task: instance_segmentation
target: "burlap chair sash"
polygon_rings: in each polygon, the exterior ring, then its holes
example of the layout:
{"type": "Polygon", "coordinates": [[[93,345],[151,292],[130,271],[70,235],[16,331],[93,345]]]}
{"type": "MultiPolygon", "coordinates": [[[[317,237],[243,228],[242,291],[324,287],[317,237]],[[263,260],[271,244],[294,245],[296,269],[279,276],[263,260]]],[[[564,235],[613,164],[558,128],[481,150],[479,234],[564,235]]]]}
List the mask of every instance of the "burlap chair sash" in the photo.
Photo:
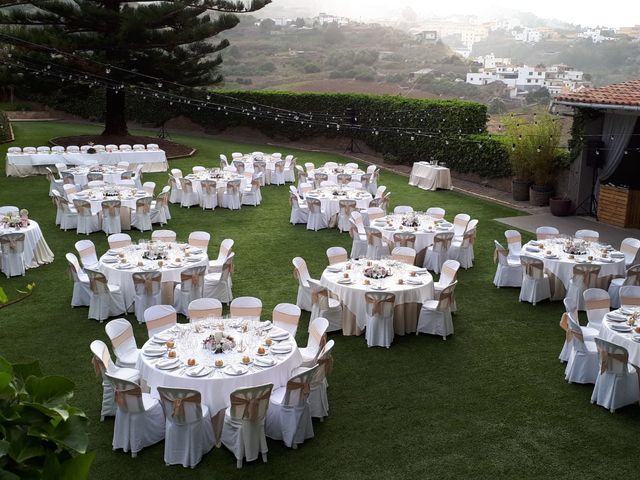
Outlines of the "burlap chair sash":
{"type": "Polygon", "coordinates": [[[238,396],[232,394],[230,397],[231,405],[235,407],[241,406],[245,406],[242,418],[246,420],[252,421],[256,421],[258,419],[260,403],[269,399],[270,395],[270,390],[260,396],[252,399],[249,399],[238,396]]]}
{"type": "Polygon", "coordinates": [[[570,324],[568,323],[567,322],[566,339],[567,343],[570,343],[574,337],[580,341],[580,342],[584,342],[584,338],[583,334],[581,330],[572,329],[570,324]]]}
{"type": "Polygon", "coordinates": [[[325,288],[319,288],[321,289],[314,290],[311,292],[311,296],[312,304],[317,304],[321,301],[323,297],[326,297],[328,303],[329,294],[327,289],[325,288]]]}
{"type": "Polygon", "coordinates": [[[567,340],[569,337],[568,338],[569,324],[569,315],[566,311],[564,314],[563,312],[561,319],[559,323],[560,327],[566,332],[567,340]]]}
{"type": "Polygon", "coordinates": [[[25,235],[22,233],[11,233],[0,236],[0,245],[4,253],[21,253],[24,249],[24,245],[25,235]]]}
{"type": "Polygon", "coordinates": [[[450,247],[453,237],[453,233],[445,233],[443,234],[436,234],[434,237],[433,247],[434,251],[447,251],[450,247]]]}
{"type": "Polygon", "coordinates": [[[222,313],[221,309],[210,308],[208,309],[189,310],[189,317],[192,319],[198,319],[212,317],[219,317],[222,313]]]}
{"type": "Polygon", "coordinates": [[[455,269],[446,264],[442,266],[441,272],[441,276],[448,277],[452,279],[452,281],[456,280],[458,271],[455,269]]]}
{"type": "Polygon", "coordinates": [[[195,392],[184,397],[180,397],[176,398],[172,395],[167,395],[167,393],[161,390],[158,390],[161,399],[168,402],[172,404],[172,416],[180,421],[185,419],[185,403],[201,404],[201,395],[199,392],[195,392]]]}
{"type": "Polygon", "coordinates": [[[601,299],[585,300],[585,306],[586,310],[610,309],[610,299],[606,298],[607,299],[601,299]]]}
{"type": "Polygon", "coordinates": [[[242,317],[259,317],[262,311],[262,307],[241,307],[233,306],[233,316],[242,317]]]}
{"type": "Polygon", "coordinates": [[[352,176],[348,174],[338,174],[337,177],[337,183],[345,185],[351,182],[352,176]]]}
{"type": "Polygon", "coordinates": [[[280,161],[275,162],[274,166],[274,170],[280,173],[282,173],[284,172],[284,168],[285,166],[284,161],[280,160],[280,161]]]}
{"type": "Polygon", "coordinates": [[[357,204],[355,200],[340,200],[339,203],[339,207],[342,215],[344,215],[350,218],[352,212],[356,211],[357,209],[357,204]]]}
{"type": "Polygon", "coordinates": [[[61,174],[63,180],[63,184],[75,184],[74,175],[68,172],[64,172],[64,171],[59,173],[61,174]]]}
{"type": "Polygon", "coordinates": [[[301,396],[303,400],[307,399],[310,393],[310,382],[304,382],[300,381],[300,382],[289,380],[286,385],[287,390],[292,391],[301,390],[300,396],[301,396]]]}
{"type": "Polygon", "coordinates": [[[140,386],[125,391],[119,389],[115,389],[115,400],[116,404],[122,408],[126,409],[127,405],[126,404],[126,396],[142,397],[142,392],[140,386]]]}
{"type": "Polygon", "coordinates": [[[208,247],[209,240],[205,239],[193,238],[189,240],[189,245],[197,247],[204,248],[208,247]]]}
{"type": "Polygon", "coordinates": [[[627,243],[623,243],[620,248],[620,252],[627,254],[636,254],[637,252],[636,248],[632,245],[627,243]]]}
{"type": "Polygon", "coordinates": [[[185,271],[181,273],[181,281],[183,284],[190,281],[192,288],[196,288],[199,286],[204,275],[203,273],[185,271]]]}
{"type": "Polygon", "coordinates": [[[233,164],[236,169],[237,173],[241,174],[244,173],[245,169],[245,165],[243,161],[238,160],[234,160],[233,163],[233,164]]]}
{"type": "Polygon", "coordinates": [[[382,312],[382,307],[385,303],[389,303],[393,305],[395,302],[395,295],[388,295],[381,297],[376,296],[369,293],[365,293],[365,300],[367,304],[372,304],[372,312],[374,316],[382,312]]]}
{"type": "Polygon", "coordinates": [[[406,247],[414,248],[416,238],[415,234],[409,233],[395,233],[393,236],[395,246],[406,247]]]}
{"type": "Polygon", "coordinates": [[[544,263],[540,260],[534,259],[530,259],[525,257],[521,257],[521,263],[523,264],[526,275],[533,278],[543,278],[544,274],[544,263]]]}
{"type": "Polygon", "coordinates": [[[78,213],[78,215],[83,216],[91,216],[92,214],[91,209],[91,205],[88,201],[84,200],[75,199],[74,198],[73,203],[78,213]]]}
{"type": "Polygon", "coordinates": [[[521,236],[519,235],[515,236],[511,236],[507,238],[507,242],[508,244],[521,243],[521,236]]]}
{"type": "Polygon", "coordinates": [[[323,367],[325,372],[325,376],[329,376],[332,371],[333,371],[334,363],[333,356],[329,355],[318,360],[318,364],[322,366],[323,367]]]}
{"type": "Polygon", "coordinates": [[[106,277],[102,273],[98,272],[87,272],[89,277],[90,289],[94,292],[101,293],[108,290],[108,281],[106,277]]]}
{"type": "Polygon", "coordinates": [[[78,250],[78,252],[81,258],[83,258],[91,254],[95,254],[96,253],[95,246],[91,245],[86,248],[81,250],[78,250]]]}
{"type": "Polygon", "coordinates": [[[575,265],[573,268],[573,275],[574,279],[581,278],[585,287],[592,285],[592,281],[594,283],[600,272],[601,267],[598,265],[575,265]]]}
{"type": "Polygon", "coordinates": [[[122,240],[118,241],[111,241],[110,244],[110,248],[112,249],[116,249],[126,247],[131,245],[131,241],[129,240],[122,240]]]}
{"type": "Polygon", "coordinates": [[[106,211],[109,217],[114,217],[120,214],[121,201],[117,200],[102,201],[102,207],[103,215],[106,211]]]}
{"type": "Polygon", "coordinates": [[[239,192],[240,184],[240,180],[234,180],[227,182],[227,191],[232,194],[235,194],[239,192]]]}
{"type": "Polygon", "coordinates": [[[121,345],[130,339],[133,338],[133,332],[132,328],[127,328],[121,333],[115,337],[111,339],[112,346],[116,349],[121,345]]]}
{"type": "Polygon", "coordinates": [[[630,296],[626,296],[620,295],[620,304],[623,305],[639,306],[640,304],[640,297],[630,296]]]}
{"type": "Polygon", "coordinates": [[[103,375],[106,370],[106,367],[102,359],[98,358],[97,356],[93,355],[91,361],[96,377],[104,376],[103,375]]]}
{"type": "Polygon", "coordinates": [[[100,173],[88,173],[87,176],[87,181],[102,181],[103,179],[103,175],[100,173]]]}
{"type": "Polygon", "coordinates": [[[625,286],[640,286],[640,266],[635,266],[628,269],[626,273],[626,277],[624,282],[623,282],[625,286]]]}
{"type": "Polygon", "coordinates": [[[168,326],[177,323],[177,316],[175,312],[173,312],[168,314],[161,317],[156,318],[152,320],[148,320],[146,323],[148,324],[148,328],[154,330],[158,328],[168,326]]]}
{"type": "Polygon", "coordinates": [[[333,255],[328,257],[330,265],[331,264],[345,262],[348,260],[348,256],[346,253],[344,254],[333,255]]]}
{"type": "Polygon", "coordinates": [[[367,229],[366,231],[366,235],[368,244],[373,245],[381,245],[382,243],[382,234],[379,230],[373,229],[367,229]]]}
{"type": "Polygon", "coordinates": [[[295,325],[297,325],[299,321],[299,315],[290,314],[277,310],[273,312],[272,319],[274,321],[295,325]]]}
{"type": "Polygon", "coordinates": [[[312,198],[307,197],[307,205],[310,213],[317,213],[321,212],[321,204],[320,200],[312,198]]]}
{"type": "Polygon", "coordinates": [[[395,254],[396,255],[392,255],[393,260],[401,262],[406,264],[413,265],[415,260],[414,256],[405,255],[401,255],[395,254]]]}
{"type": "Polygon", "coordinates": [[[628,362],[628,352],[620,353],[609,352],[603,349],[598,349],[600,357],[600,373],[602,374],[606,372],[608,368],[610,360],[616,360],[626,365],[628,362]]]}
{"type": "Polygon", "coordinates": [[[128,172],[123,172],[121,175],[121,179],[124,180],[132,179],[134,174],[130,171],[126,171],[128,172]]]}
{"type": "Polygon", "coordinates": [[[442,291],[439,297],[438,310],[442,310],[449,307],[453,302],[455,284],[451,284],[442,291]]]}
{"type": "Polygon", "coordinates": [[[147,197],[145,198],[141,198],[136,200],[136,211],[139,212],[147,214],[150,213],[151,207],[151,197],[147,197]]]}
{"type": "Polygon", "coordinates": [[[147,295],[152,295],[154,283],[159,285],[161,280],[161,274],[155,274],[150,275],[140,275],[134,274],[132,277],[135,286],[142,285],[144,286],[144,293],[147,295]]]}

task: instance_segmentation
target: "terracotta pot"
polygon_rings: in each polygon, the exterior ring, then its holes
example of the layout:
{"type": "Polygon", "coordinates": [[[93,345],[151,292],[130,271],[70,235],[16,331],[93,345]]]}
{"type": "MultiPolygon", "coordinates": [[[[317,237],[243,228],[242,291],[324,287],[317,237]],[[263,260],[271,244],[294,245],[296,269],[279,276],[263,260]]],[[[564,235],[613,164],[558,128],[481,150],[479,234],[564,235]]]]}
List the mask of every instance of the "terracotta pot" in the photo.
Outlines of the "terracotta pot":
{"type": "Polygon", "coordinates": [[[529,200],[529,192],[530,182],[516,179],[512,179],[512,196],[514,200],[519,201],[525,201],[529,200]]]}
{"type": "Polygon", "coordinates": [[[529,193],[529,201],[531,205],[536,206],[544,206],[549,204],[549,200],[553,192],[553,187],[545,186],[531,185],[529,193]]]}
{"type": "Polygon", "coordinates": [[[553,197],[549,199],[550,211],[552,215],[557,216],[569,216],[572,212],[572,202],[569,198],[553,197]]]}

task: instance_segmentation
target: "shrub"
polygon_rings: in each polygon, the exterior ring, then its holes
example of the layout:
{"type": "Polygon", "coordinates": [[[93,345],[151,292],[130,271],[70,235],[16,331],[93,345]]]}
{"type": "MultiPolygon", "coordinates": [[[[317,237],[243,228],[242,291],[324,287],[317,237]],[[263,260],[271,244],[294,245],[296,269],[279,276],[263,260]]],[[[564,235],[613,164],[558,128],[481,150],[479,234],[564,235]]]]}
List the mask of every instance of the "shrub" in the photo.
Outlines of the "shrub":
{"type": "Polygon", "coordinates": [[[304,72],[307,73],[317,73],[321,71],[321,68],[314,64],[310,63],[304,66],[304,72]]]}
{"type": "Polygon", "coordinates": [[[6,142],[11,140],[11,133],[10,124],[7,116],[5,112],[0,111],[0,143],[6,142]]]}

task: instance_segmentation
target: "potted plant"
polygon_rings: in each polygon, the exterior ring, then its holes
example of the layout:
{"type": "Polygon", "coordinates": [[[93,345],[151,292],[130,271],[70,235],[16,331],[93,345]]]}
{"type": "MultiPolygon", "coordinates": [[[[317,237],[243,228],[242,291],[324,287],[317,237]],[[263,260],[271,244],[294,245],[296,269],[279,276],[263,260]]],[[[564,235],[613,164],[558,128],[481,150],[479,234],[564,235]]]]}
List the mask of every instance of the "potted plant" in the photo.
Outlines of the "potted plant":
{"type": "Polygon", "coordinates": [[[529,201],[529,188],[531,184],[532,177],[532,173],[531,157],[526,144],[521,141],[524,137],[522,132],[523,128],[513,117],[506,117],[503,121],[506,127],[509,153],[509,158],[513,175],[512,182],[512,196],[515,201],[529,201]]]}
{"type": "Polygon", "coordinates": [[[561,196],[551,197],[549,200],[550,211],[552,215],[557,216],[566,216],[570,215],[573,209],[572,201],[565,195],[561,196]]]}

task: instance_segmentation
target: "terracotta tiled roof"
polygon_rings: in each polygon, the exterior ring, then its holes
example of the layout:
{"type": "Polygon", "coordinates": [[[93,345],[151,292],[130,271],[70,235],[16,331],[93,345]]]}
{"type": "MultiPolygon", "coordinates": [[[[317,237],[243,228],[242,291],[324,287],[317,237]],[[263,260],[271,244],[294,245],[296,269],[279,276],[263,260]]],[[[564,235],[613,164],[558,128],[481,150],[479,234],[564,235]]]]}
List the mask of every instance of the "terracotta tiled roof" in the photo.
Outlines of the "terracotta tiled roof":
{"type": "Polygon", "coordinates": [[[640,106],[640,79],[596,88],[587,88],[582,91],[562,94],[555,98],[557,102],[571,102],[589,104],[620,105],[629,106],[640,106]]]}

